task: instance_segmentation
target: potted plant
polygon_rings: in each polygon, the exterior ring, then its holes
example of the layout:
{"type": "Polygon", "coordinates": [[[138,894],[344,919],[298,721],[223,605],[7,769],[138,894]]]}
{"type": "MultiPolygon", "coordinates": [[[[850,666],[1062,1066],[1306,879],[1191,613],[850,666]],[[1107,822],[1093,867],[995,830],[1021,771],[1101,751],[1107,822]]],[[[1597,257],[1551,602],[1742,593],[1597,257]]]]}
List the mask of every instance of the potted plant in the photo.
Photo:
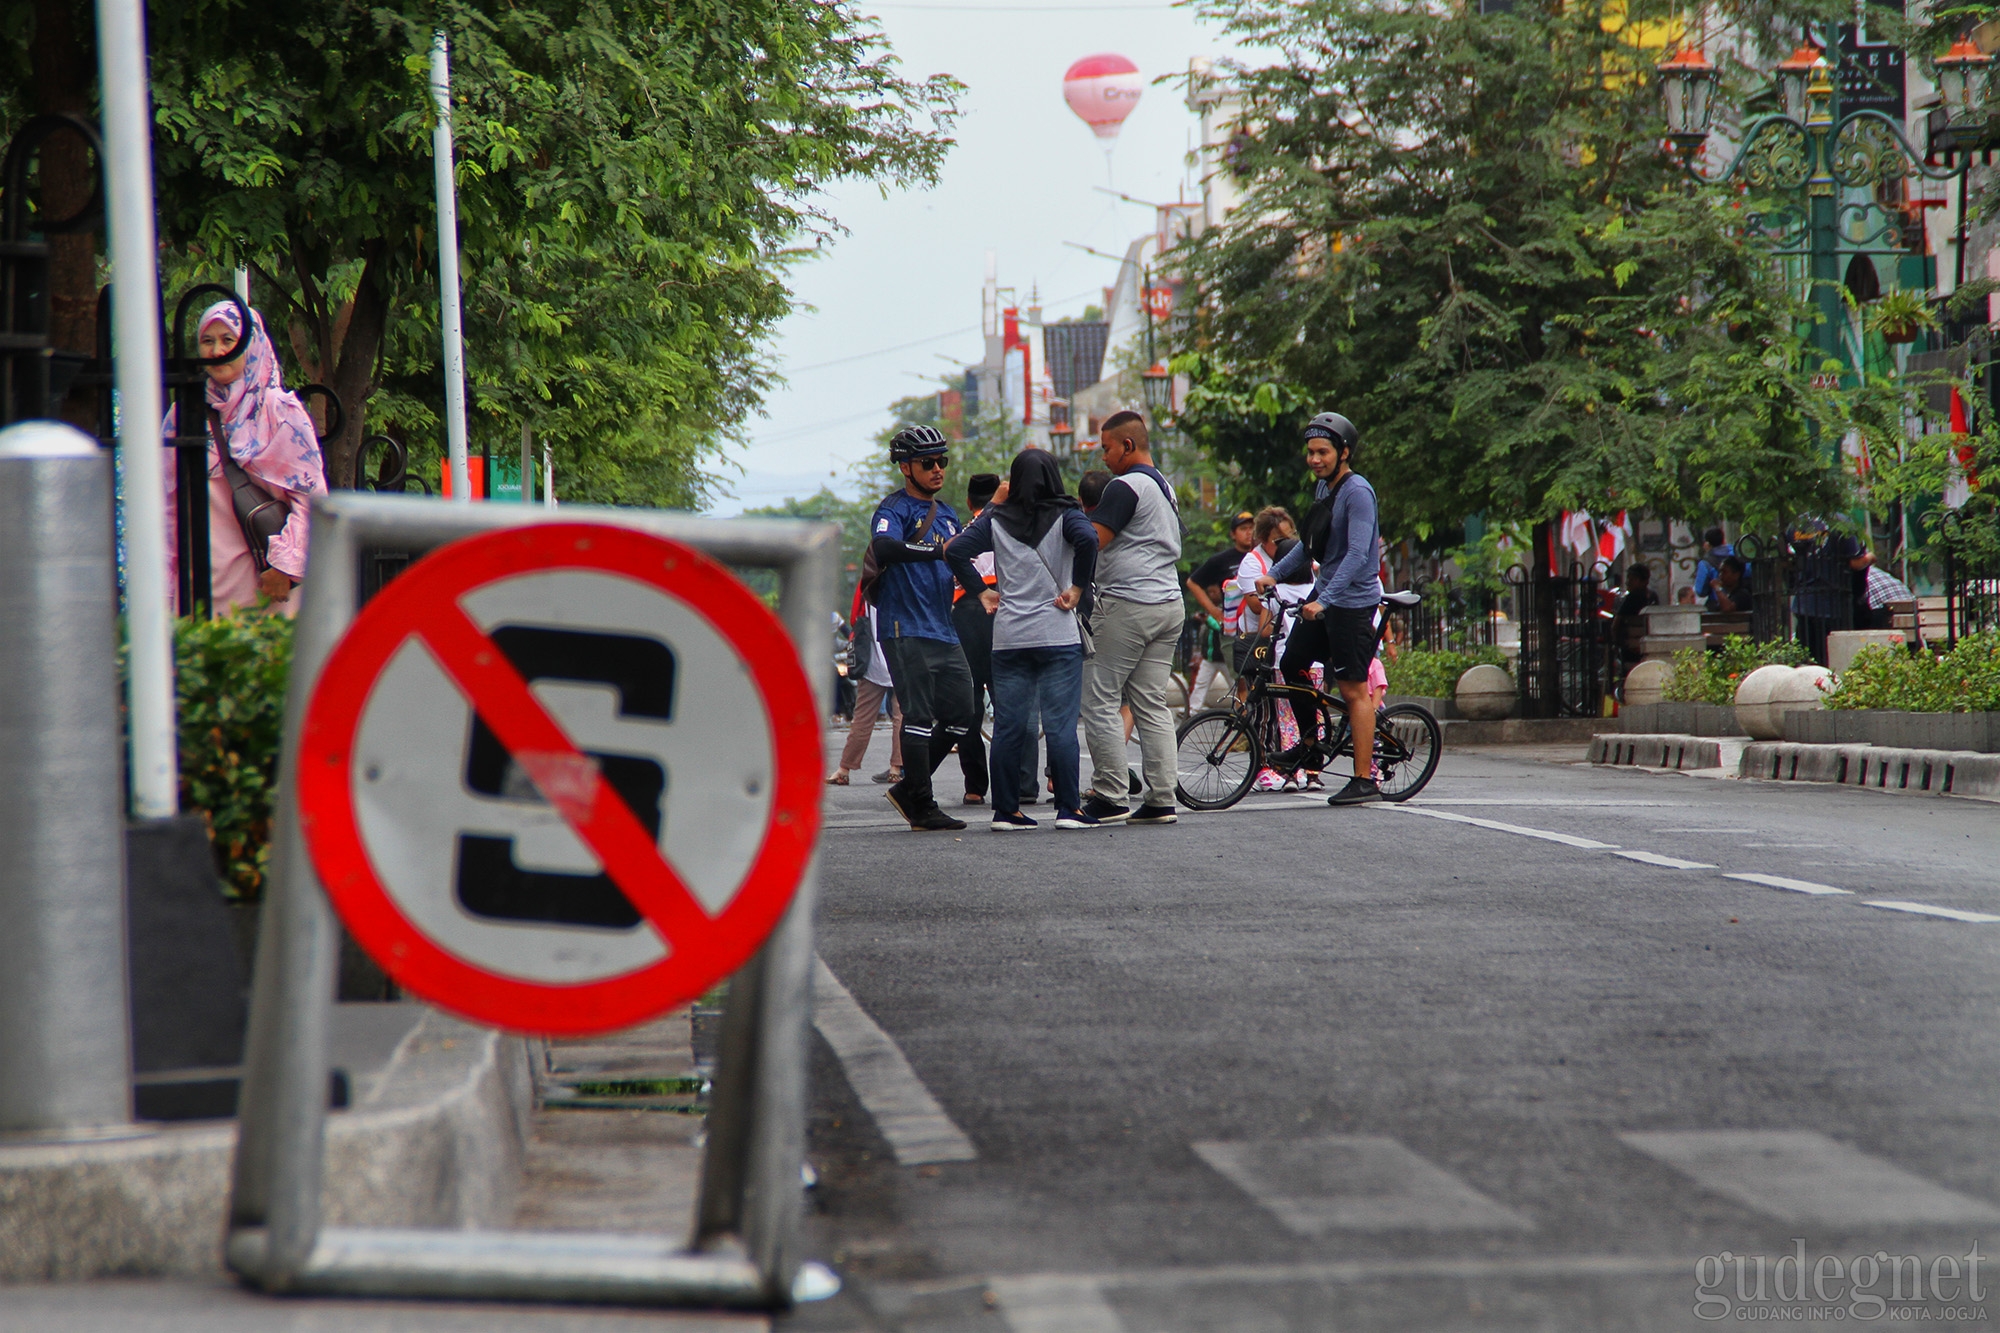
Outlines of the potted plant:
{"type": "Polygon", "coordinates": [[[1884,294],[1871,305],[1865,320],[1865,328],[1870,332],[1878,333],[1890,344],[1906,344],[1914,341],[1919,331],[1937,328],[1938,321],[1928,302],[1919,293],[1906,289],[1896,289],[1884,294]]]}

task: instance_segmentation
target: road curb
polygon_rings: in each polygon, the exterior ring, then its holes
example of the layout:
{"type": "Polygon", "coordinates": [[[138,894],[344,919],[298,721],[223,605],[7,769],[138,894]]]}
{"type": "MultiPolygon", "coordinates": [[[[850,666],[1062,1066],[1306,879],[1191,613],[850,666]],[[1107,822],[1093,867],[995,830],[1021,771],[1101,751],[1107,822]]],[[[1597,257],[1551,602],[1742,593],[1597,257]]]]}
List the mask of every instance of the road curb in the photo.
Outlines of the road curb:
{"type": "Polygon", "coordinates": [[[1595,735],[1590,744],[1589,761],[1597,765],[1685,771],[1718,769],[1725,766],[1725,743],[1719,738],[1670,733],[1648,734],[1607,733],[1595,735]]]}
{"type": "Polygon", "coordinates": [[[1864,744],[1832,745],[1781,742],[1755,742],[1744,749],[1739,772],[1741,777],[1770,781],[1803,781],[2000,801],[2000,755],[1977,752],[1873,746],[1864,744]]]}
{"type": "MultiPolygon", "coordinates": [[[[406,1036],[374,1079],[356,1086],[357,1105],[328,1119],[325,1172],[326,1224],[445,1227],[504,1226],[512,1220],[535,1093],[524,1041],[429,1011],[406,1036]]],[[[169,1127],[147,1137],[105,1142],[0,1146],[0,1282],[73,1281],[105,1276],[212,1276],[220,1273],[237,1126],[233,1121],[169,1127]]]]}

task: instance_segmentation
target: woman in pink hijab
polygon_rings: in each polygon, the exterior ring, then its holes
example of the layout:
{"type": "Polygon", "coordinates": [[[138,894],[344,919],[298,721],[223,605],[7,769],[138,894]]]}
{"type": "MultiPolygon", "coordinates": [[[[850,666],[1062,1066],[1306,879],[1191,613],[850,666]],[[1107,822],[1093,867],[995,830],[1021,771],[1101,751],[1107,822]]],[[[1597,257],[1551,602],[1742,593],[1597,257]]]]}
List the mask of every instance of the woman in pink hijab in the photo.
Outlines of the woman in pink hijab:
{"type": "MultiPolygon", "coordinates": [[[[205,367],[210,381],[205,390],[206,404],[219,420],[219,430],[211,427],[207,466],[212,596],[217,612],[272,602],[287,616],[296,610],[290,596],[305,571],[309,496],[328,491],[314,423],[296,396],[284,388],[278,360],[260,314],[251,311],[253,326],[242,353],[228,362],[205,367]],[[218,453],[217,434],[226,442],[231,458],[256,486],[289,511],[288,519],[262,552],[255,552],[238,519],[231,488],[218,453]]],[[[242,316],[233,302],[213,304],[201,317],[199,348],[202,357],[221,355],[238,342],[242,316]]],[[[168,586],[176,584],[176,468],[167,468],[168,586]]],[[[170,436],[177,434],[177,408],[168,412],[163,431],[170,436]]]]}

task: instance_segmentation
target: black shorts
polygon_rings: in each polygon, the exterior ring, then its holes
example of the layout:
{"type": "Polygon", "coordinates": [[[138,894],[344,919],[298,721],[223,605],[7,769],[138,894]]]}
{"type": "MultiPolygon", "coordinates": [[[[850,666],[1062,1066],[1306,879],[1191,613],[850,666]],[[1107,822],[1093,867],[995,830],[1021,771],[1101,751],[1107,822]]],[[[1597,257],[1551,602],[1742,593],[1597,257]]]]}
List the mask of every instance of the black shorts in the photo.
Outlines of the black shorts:
{"type": "Polygon", "coordinates": [[[1329,676],[1340,681],[1365,682],[1377,647],[1375,608],[1326,607],[1318,620],[1297,620],[1288,640],[1282,665],[1287,672],[1304,671],[1315,661],[1323,663],[1329,676]]]}

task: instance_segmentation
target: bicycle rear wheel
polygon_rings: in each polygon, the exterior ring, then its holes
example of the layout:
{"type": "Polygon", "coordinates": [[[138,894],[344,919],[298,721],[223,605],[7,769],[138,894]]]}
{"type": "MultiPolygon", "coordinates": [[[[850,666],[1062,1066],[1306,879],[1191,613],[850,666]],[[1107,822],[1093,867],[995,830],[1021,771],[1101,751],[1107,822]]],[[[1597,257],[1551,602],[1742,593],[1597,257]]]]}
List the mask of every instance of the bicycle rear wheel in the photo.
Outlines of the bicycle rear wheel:
{"type": "Polygon", "coordinates": [[[1196,713],[1179,729],[1177,756],[1177,794],[1181,803],[1195,810],[1213,810],[1231,807],[1247,793],[1261,764],[1261,748],[1244,717],[1230,709],[1215,709],[1196,713]]]}
{"type": "Polygon", "coordinates": [[[1434,774],[1439,762],[1442,746],[1441,729],[1431,713],[1418,704],[1395,704],[1378,710],[1375,723],[1375,762],[1381,773],[1379,784],[1384,800],[1395,802],[1408,800],[1423,789],[1434,774]]]}

